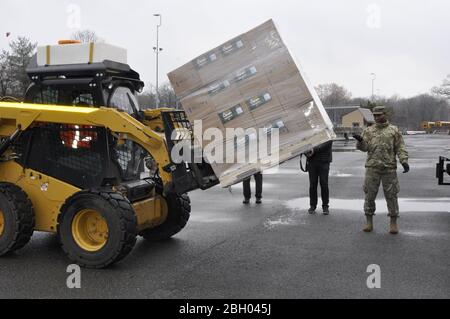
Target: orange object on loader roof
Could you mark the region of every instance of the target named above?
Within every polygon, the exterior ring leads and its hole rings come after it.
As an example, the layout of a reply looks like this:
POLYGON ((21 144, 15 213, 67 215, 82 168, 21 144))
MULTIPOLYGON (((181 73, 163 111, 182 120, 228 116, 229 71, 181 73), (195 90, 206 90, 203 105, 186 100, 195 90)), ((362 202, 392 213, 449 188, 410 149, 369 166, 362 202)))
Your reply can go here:
POLYGON ((58 44, 61 45, 76 44, 81 44, 81 41, 75 40, 60 40, 59 39, 58 44))

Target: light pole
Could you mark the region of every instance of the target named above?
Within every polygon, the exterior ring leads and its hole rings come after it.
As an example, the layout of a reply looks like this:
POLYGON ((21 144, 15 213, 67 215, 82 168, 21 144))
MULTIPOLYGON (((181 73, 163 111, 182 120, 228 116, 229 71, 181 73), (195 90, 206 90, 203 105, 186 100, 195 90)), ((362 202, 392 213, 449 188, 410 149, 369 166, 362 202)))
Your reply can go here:
POLYGON ((371 73, 372 79, 372 102, 374 102, 374 91, 375 81, 377 78, 376 74, 375 73, 371 73))
POLYGON ((159 94, 159 53, 164 50, 163 49, 159 47, 159 29, 162 25, 162 15, 160 14, 154 14, 155 17, 159 17, 159 23, 157 26, 157 38, 156 47, 153 48, 156 54, 156 108, 159 108, 160 101, 159 94))

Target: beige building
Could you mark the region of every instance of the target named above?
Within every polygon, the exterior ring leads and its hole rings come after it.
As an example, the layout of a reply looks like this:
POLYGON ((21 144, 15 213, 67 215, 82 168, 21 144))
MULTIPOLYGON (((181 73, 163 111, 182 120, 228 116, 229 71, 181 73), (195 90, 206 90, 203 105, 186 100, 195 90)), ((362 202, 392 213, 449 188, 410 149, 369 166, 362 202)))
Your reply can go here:
POLYGON ((347 114, 342 117, 342 125, 343 127, 352 128, 363 128, 371 125, 375 123, 375 120, 371 110, 363 108, 358 108, 360 109, 355 110, 350 113, 347 114))

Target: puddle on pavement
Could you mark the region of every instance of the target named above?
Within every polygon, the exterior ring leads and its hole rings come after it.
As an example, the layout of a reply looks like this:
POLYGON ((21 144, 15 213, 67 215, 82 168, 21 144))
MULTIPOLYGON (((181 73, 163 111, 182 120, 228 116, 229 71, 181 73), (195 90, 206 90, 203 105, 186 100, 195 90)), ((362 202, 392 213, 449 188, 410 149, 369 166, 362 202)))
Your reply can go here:
POLYGON ((239 221, 239 219, 230 217, 231 218, 222 217, 224 218, 210 218, 203 216, 191 216, 190 221, 190 222, 209 223, 234 223, 239 221))
POLYGON ((422 168, 434 168, 436 167, 437 159, 431 159, 433 160, 427 159, 411 159, 409 165, 410 163, 411 168, 421 169, 422 168))
POLYGON ((226 206, 224 206, 217 210, 213 206, 208 210, 203 206, 201 207, 193 206, 190 221, 193 222, 214 224, 215 223, 239 223, 251 216, 260 216, 261 213, 272 207, 272 204, 279 201, 272 199, 263 199, 263 203, 261 205, 257 205, 254 198, 252 198, 251 203, 247 205, 242 204, 242 193, 238 191, 235 195, 239 196, 236 201, 226 206))
POLYGON ((354 175, 352 174, 344 173, 340 171, 330 171, 330 177, 343 177, 341 178, 353 177, 354 175))
MULTIPOLYGON (((400 210, 405 213, 410 212, 450 212, 450 198, 437 198, 433 199, 427 198, 422 199, 418 198, 400 198, 399 201, 400 210)), ((342 210, 360 212, 363 210, 364 204, 364 200, 362 199, 349 200, 345 199, 330 199, 330 207, 335 210, 342 210)), ((299 198, 285 202, 285 206, 293 210, 306 210, 309 206, 309 198, 299 198)), ((378 213, 388 213, 386 202, 384 199, 378 199, 376 202, 378 213)))
MULTIPOLYGON (((241 183, 238 184, 234 185, 231 188, 231 192, 229 188, 228 187, 228 192, 230 192, 232 194, 237 194, 242 195, 243 188, 243 184, 241 183)), ((264 190, 273 189, 279 189, 281 185, 274 183, 263 182, 263 192, 264 190)), ((252 177, 251 184, 252 194, 255 190, 255 183, 253 178, 252 177)))
MULTIPOLYGON (((285 206, 291 210, 290 213, 271 219, 267 219, 264 224, 265 228, 271 230, 278 227, 287 226, 305 225, 309 216, 306 211, 309 207, 309 198, 300 198, 285 202, 285 206)), ((402 213, 413 212, 450 212, 450 198, 420 199, 408 199, 402 198, 398 200, 402 213)), ((342 210, 360 213, 363 211, 364 201, 362 200, 351 200, 331 199, 331 208, 334 210, 342 210)), ((402 235, 414 237, 426 237, 449 236, 449 233, 438 232, 422 230, 415 230, 402 232, 402 235)), ((376 200, 377 206, 377 213, 387 213, 387 207, 384 199, 376 200)))
POLYGON ((264 171, 264 175, 287 175, 298 174, 302 173, 300 169, 300 166, 298 169, 294 168, 279 168, 276 167, 268 170, 266 170, 264 171))
POLYGON ((420 237, 418 238, 425 237, 449 237, 450 235, 450 233, 439 232, 431 231, 427 231, 418 230, 414 231, 402 231, 401 234, 405 236, 416 237, 420 237))
POLYGON ((305 219, 304 221, 305 215, 301 215, 297 212, 293 212, 286 215, 280 216, 273 219, 269 218, 264 223, 264 227, 269 230, 271 230, 277 227, 282 226, 286 226, 305 225, 306 223, 305 219), (303 217, 303 220, 300 218, 303 217))

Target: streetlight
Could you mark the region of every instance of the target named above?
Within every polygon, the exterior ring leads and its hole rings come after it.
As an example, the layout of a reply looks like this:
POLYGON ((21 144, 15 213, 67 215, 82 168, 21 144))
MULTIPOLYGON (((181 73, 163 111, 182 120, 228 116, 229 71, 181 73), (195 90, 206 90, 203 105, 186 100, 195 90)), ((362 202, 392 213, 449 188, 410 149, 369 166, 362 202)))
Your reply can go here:
POLYGON ((374 102, 374 85, 375 81, 377 78, 377 77, 375 73, 371 73, 372 79, 372 102, 374 102))
POLYGON ((159 23, 157 26, 157 40, 156 47, 153 48, 156 54, 156 108, 159 108, 160 99, 159 96, 159 53, 164 50, 163 49, 159 47, 159 29, 162 25, 162 15, 160 14, 156 14, 152 15, 155 17, 159 17, 159 23))

